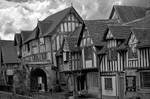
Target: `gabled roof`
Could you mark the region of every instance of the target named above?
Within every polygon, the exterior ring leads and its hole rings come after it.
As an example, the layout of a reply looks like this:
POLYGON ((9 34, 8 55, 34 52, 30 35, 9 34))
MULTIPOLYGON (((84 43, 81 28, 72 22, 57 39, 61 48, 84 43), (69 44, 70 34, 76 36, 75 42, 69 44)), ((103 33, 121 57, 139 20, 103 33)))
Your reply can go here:
POLYGON ((26 43, 25 42, 31 34, 33 32, 31 31, 21 31, 21 35, 22 43, 26 43))
POLYGON ((98 56, 99 55, 103 55, 106 54, 108 50, 106 46, 104 45, 101 49, 97 51, 98 56))
POLYGON ((137 19, 133 21, 123 24, 124 25, 126 25, 138 28, 150 28, 150 15, 146 15, 145 17, 137 19))
POLYGON ((150 29, 148 28, 149 29, 145 28, 136 28, 132 29, 132 31, 135 35, 138 41, 139 42, 137 46, 140 48, 145 47, 150 47, 150 29))
POLYGON ((66 38, 68 45, 70 51, 78 51, 79 49, 78 43, 80 35, 83 31, 81 30, 85 27, 81 26, 79 28, 78 26, 72 34, 71 34, 66 38))
POLYGON ((77 16, 80 22, 83 22, 82 18, 79 16, 75 9, 71 6, 72 7, 69 7, 63 10, 51 15, 42 21, 45 22, 50 22, 51 24, 49 27, 48 31, 44 34, 42 35, 45 36, 50 35, 48 36, 53 35, 55 29, 66 16, 67 14, 72 13, 76 16, 77 16))
POLYGON ((121 45, 117 47, 117 50, 120 51, 127 51, 127 47, 126 43, 128 42, 124 41, 121 45))
POLYGON ((49 29, 50 27, 51 29, 51 25, 54 23, 51 21, 46 21, 48 22, 44 21, 46 22, 42 21, 40 22, 39 20, 38 24, 39 30, 39 37, 40 37, 47 33, 49 29))
POLYGON ((115 39, 127 39, 129 36, 131 32, 130 28, 132 27, 128 26, 116 25, 115 25, 109 25, 109 27, 108 25, 109 29, 113 35, 115 39))
POLYGON ((0 47, 1 51, 0 49, 1 53, 0 51, 1 54, 0 59, 1 57, 2 62, 1 60, 2 64, 3 64, 7 63, 5 64, 10 63, 18 63, 19 61, 17 57, 17 52, 16 48, 13 43, 15 42, 11 41, 1 40, 0 43, 0 47))
POLYGON ((80 17, 73 7, 69 7, 65 9, 49 16, 45 19, 42 21, 38 21, 36 28, 32 31, 31 32, 29 36, 27 36, 29 37, 25 39, 24 42, 25 43, 34 39, 38 36, 38 37, 49 36, 53 35, 55 32, 56 27, 62 22, 60 21, 64 21, 63 20, 69 13, 73 13, 77 18, 78 16, 79 21, 82 22, 83 22, 82 18, 80 17))
POLYGON ((143 7, 131 6, 115 5, 114 5, 111 13, 109 19, 111 19, 112 18, 115 11, 116 11, 116 12, 123 23, 125 22, 129 22, 134 20, 140 18, 144 17, 146 12, 146 8, 143 7))
POLYGON ((13 41, 11 40, 0 40, 0 48, 2 46, 9 45, 13 44, 13 41))
POLYGON ((85 24, 87 28, 87 30, 88 30, 94 44, 94 45, 99 46, 103 46, 104 42, 102 41, 105 33, 106 32, 108 28, 107 24, 114 24, 115 22, 116 21, 108 20, 85 20, 85 24))
POLYGON ((21 38, 21 34, 15 34, 14 39, 14 46, 19 45, 21 45, 22 41, 21 38))
POLYGON ((30 33, 28 37, 24 42, 25 43, 26 43, 34 39, 36 39, 39 32, 39 27, 37 25, 36 28, 30 33))

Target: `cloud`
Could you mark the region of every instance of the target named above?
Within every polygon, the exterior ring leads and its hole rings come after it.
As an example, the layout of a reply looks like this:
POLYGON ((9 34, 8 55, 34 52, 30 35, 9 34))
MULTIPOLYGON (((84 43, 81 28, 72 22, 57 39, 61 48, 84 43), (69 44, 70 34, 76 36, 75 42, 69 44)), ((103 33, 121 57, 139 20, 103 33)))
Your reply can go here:
POLYGON ((108 18, 109 15, 113 5, 119 4, 119 5, 123 4, 128 5, 138 5, 145 6, 149 0, 0 0, 0 37, 3 39, 13 39, 13 37, 14 33, 19 32, 22 30, 31 30, 36 26, 37 22, 37 20, 42 20, 48 16, 67 7, 71 5, 72 2, 73 6, 82 17, 82 18, 87 19, 104 19, 108 18))
POLYGON ((57 1, 42 0, 36 1, 38 0, 23 0, 22 2, 19 0, 6 0, 8 1, 2 0, 4 1, 0 1, 0 33, 0 37, 3 39, 13 39, 13 37, 12 35, 17 32, 20 32, 22 30, 31 30, 36 26, 37 22, 37 20, 42 20, 48 16, 49 15, 63 9, 67 7, 66 2, 62 3, 56 0, 57 1), (52 5, 54 6, 51 6, 52 5))

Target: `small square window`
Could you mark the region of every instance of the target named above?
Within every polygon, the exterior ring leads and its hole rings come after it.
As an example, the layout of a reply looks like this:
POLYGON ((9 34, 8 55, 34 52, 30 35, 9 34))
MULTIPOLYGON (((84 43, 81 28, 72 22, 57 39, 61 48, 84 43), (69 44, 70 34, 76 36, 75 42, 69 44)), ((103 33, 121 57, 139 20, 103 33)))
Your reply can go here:
POLYGON ((104 79, 105 85, 105 90, 113 90, 112 83, 112 78, 106 78, 104 79))
POLYGON ((93 55, 92 57, 93 53, 92 55, 93 50, 92 52, 92 47, 85 47, 84 51, 85 59, 86 60, 92 60, 92 59, 93 55))

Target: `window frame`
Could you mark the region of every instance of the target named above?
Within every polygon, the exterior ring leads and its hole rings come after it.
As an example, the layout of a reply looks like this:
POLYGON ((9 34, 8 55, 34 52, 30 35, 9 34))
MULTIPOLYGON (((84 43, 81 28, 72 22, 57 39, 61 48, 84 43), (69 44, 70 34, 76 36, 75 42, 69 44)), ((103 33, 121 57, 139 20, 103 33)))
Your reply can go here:
POLYGON ((105 84, 104 89, 107 90, 113 90, 113 82, 111 77, 106 77, 108 78, 104 78, 104 82, 105 84), (107 81, 107 82, 106 83, 106 81, 107 81), (110 84, 110 85, 109 86, 109 84, 110 84))
MULTIPOLYGON (((149 73, 149 78, 150 76, 150 71, 142 71, 144 72, 140 72, 140 85, 141 89, 149 89, 150 88, 150 84, 149 82, 149 87, 146 87, 142 84, 144 84, 143 81, 147 81, 143 79, 143 73, 149 73)), ((150 78, 149 81, 150 83, 150 78)))
MULTIPOLYGON (((136 76, 126 76, 126 91, 128 91, 128 92, 135 92, 136 91, 136 76), (129 80, 131 80, 131 79, 129 79, 129 78, 132 78, 132 86, 129 86, 129 83, 128 84, 129 80), (128 79, 127 79, 128 78, 128 79)), ((130 82, 131 82, 131 81, 130 82)))
POLYGON ((104 78, 104 82, 105 84, 104 89, 107 90, 113 90, 113 82, 111 77, 106 77, 108 78, 104 78), (106 85, 109 84, 111 85, 106 85), (107 81, 107 82, 106 83, 106 81, 107 81))
POLYGON ((88 61, 88 60, 93 60, 93 50, 92 50, 92 46, 89 46, 84 48, 84 55, 85 57, 84 57, 85 61, 88 61), (86 57, 87 56, 86 51, 87 50, 87 52, 91 52, 88 54, 88 57, 86 57), (92 54, 90 55, 90 54, 92 54), (90 51, 89 51, 90 50, 90 51), (90 57, 89 57, 90 56, 90 57))

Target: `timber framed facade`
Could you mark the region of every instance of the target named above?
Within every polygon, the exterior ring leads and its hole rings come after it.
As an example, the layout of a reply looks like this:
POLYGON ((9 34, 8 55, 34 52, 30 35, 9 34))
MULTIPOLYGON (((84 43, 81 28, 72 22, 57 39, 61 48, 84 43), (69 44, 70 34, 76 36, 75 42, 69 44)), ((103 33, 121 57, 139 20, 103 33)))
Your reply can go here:
POLYGON ((31 91, 44 91, 55 90, 55 87, 58 83, 58 68, 57 63, 56 54, 61 48, 63 44, 65 38, 69 35, 78 27, 82 25, 82 20, 73 7, 69 7, 48 17, 42 21, 39 21, 37 25, 33 31, 22 31, 21 34, 16 34, 14 43, 18 48, 19 57, 21 58, 23 65, 26 69, 27 69, 28 73, 27 75, 29 79, 27 79, 28 85, 29 86, 31 91))
POLYGON ((57 84, 61 85, 62 89, 72 91, 77 91, 79 94, 86 93, 97 97, 109 99, 137 98, 145 99, 149 99, 150 95, 150 70, 149 66, 150 56, 150 39, 149 41, 150 33, 149 21, 150 15, 146 12, 150 10, 142 7, 126 6, 114 6, 112 10, 111 14, 108 20, 83 20, 78 14, 72 6, 63 10, 48 17, 42 21, 39 21, 37 25, 33 31, 21 31, 21 33, 15 35, 14 43, 17 48, 18 52, 18 56, 21 60, 23 66, 27 72, 27 85, 30 87, 31 91, 48 91, 55 88, 57 84))
POLYGON ((148 80, 149 74, 149 40, 147 39, 149 34, 148 20, 149 14, 147 14, 148 9, 140 7, 128 6, 114 6, 112 12, 109 18, 115 20, 119 23, 111 25, 108 25, 108 30, 104 36, 104 38, 103 38, 106 43, 106 45, 100 50, 99 55, 100 65, 99 63, 100 68, 99 69, 101 81, 101 86, 102 98, 120 99, 124 98, 126 99, 130 98, 149 99, 150 96, 148 90, 149 92, 149 78, 148 80), (131 12, 136 14, 137 16, 132 15, 131 12), (120 14, 124 11, 124 15, 120 14))

